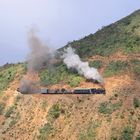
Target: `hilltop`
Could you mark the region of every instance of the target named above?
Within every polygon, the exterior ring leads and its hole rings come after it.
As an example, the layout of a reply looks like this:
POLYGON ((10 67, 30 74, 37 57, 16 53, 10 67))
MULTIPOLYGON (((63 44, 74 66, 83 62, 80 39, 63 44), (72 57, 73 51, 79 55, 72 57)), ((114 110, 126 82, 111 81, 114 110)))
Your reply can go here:
MULTIPOLYGON (((40 94, 32 95, 23 95, 17 92, 21 78, 26 74, 27 68, 27 63, 13 64, 8 64, 0 68, 0 139, 4 140, 37 140, 35 139, 44 140, 48 139, 53 140, 61 139, 66 140, 119 140, 117 139, 126 140, 140 140, 140 85, 139 87, 140 79, 140 9, 130 15, 97 31, 95 34, 91 34, 79 40, 71 42, 59 50, 61 52, 70 45, 75 49, 83 61, 88 61, 90 66, 97 68, 104 79, 105 83, 106 95, 38 95, 40 94)), ((42 68, 37 75, 41 82, 41 87, 58 88, 75 88, 100 87, 100 85, 91 83, 74 71, 68 70, 61 60, 50 70, 46 67, 42 68)), ((31 79, 36 78, 32 76, 31 79)))

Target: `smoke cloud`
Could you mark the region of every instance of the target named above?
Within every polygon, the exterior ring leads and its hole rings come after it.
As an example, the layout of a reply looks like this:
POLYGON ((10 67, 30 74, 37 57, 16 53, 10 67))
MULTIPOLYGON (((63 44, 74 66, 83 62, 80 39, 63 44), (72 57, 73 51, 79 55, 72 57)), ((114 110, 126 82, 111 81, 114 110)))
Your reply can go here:
POLYGON ((49 64, 49 61, 51 58, 52 57, 51 50, 47 45, 42 43, 38 37, 36 35, 34 30, 31 30, 29 33, 29 44, 30 54, 28 56, 28 61, 27 59, 28 65, 28 71, 36 71, 40 70, 43 66, 47 65, 48 62, 49 64))
POLYGON ((79 74, 84 76, 87 79, 91 79, 96 80, 101 83, 103 83, 103 79, 99 73, 96 68, 90 67, 88 62, 82 62, 80 58, 75 52, 75 50, 70 47, 68 47, 68 48, 64 50, 64 53, 62 57, 63 57, 63 61, 66 65, 68 69, 71 68, 73 68, 77 70, 79 74))
POLYGON ((35 80, 35 82, 31 80, 24 78, 23 78, 20 83, 20 88, 18 90, 22 93, 38 93, 39 91, 39 85, 35 80))
MULTIPOLYGON (((53 68, 53 64, 55 64, 58 60, 54 57, 56 57, 57 53, 51 49, 40 40, 36 35, 34 30, 31 30, 29 33, 29 45, 30 53, 28 54, 27 61, 27 72, 25 76, 23 78, 20 83, 20 86, 18 90, 22 92, 23 93, 35 93, 39 91, 40 85, 40 80, 38 74, 39 70, 46 67, 46 65, 48 69, 53 68)), ((62 56, 63 61, 66 65, 68 69, 71 68, 76 69, 79 74, 84 76, 86 79, 95 80, 101 83, 103 83, 103 79, 97 70, 96 68, 90 67, 88 62, 85 62, 81 61, 80 57, 75 53, 75 50, 70 47, 68 47, 68 48, 64 50, 64 52, 62 56)))
POLYGON ((21 91, 23 93, 33 93, 37 92, 40 86, 39 78, 38 74, 39 70, 47 66, 49 66, 50 62, 51 59, 52 61, 54 54, 53 56, 54 52, 53 53, 52 49, 51 49, 38 38, 35 33, 35 30, 31 29, 33 30, 30 30, 29 34, 28 38, 29 37, 28 41, 29 45, 30 52, 27 57, 27 72, 25 76, 22 79, 20 83, 19 91, 21 91))

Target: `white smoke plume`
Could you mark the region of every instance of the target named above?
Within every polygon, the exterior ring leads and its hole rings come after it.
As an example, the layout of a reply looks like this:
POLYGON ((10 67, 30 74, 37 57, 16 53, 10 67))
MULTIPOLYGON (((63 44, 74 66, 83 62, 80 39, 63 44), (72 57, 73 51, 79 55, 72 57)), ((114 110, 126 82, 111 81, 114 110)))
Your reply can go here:
POLYGON ((76 54, 74 49, 70 47, 68 47, 68 48, 64 50, 64 53, 62 57, 63 57, 63 61, 66 65, 68 69, 71 68, 73 68, 77 70, 79 74, 84 76, 87 79, 91 79, 96 80, 101 83, 103 83, 103 79, 99 73, 96 68, 90 67, 88 62, 82 62, 79 56, 76 54))

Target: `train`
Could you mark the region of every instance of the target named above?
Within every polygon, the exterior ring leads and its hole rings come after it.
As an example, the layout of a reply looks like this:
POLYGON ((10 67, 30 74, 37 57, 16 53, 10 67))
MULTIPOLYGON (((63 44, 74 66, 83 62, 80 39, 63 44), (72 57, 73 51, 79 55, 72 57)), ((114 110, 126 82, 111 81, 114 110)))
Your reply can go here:
POLYGON ((103 88, 84 88, 86 89, 82 88, 70 90, 64 89, 65 88, 59 89, 50 89, 46 88, 35 90, 33 89, 29 91, 23 91, 19 89, 21 88, 19 88, 16 90, 22 94, 33 94, 37 93, 44 94, 106 94, 106 90, 103 88))

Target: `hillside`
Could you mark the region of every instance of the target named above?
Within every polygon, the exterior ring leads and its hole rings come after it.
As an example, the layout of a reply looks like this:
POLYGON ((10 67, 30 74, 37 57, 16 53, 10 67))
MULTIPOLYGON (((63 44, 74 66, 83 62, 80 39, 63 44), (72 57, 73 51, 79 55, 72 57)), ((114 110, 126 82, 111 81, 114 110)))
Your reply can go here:
POLYGON ((68 44, 75 48, 80 56, 80 57, 84 58, 95 55, 108 56, 113 53, 118 52, 116 51, 121 51, 126 54, 131 54, 136 53, 136 54, 140 52, 139 43, 140 45, 140 17, 140 10, 137 10, 137 11, 130 15, 124 18, 123 19, 112 24, 102 28, 103 29, 98 30, 95 34, 91 34, 78 41, 74 41, 68 44))
MULTIPOLYGON (((104 86, 106 90, 106 95, 45 95, 35 94, 23 95, 16 91, 18 87, 23 76, 29 76, 30 79, 36 79, 35 75, 25 75, 27 70, 26 64, 8 64, 0 68, 0 140, 76 140, 140 140, 140 85, 139 87, 140 80, 140 9, 130 15, 115 23, 103 28, 95 33, 76 41, 71 42, 59 51, 63 51, 63 49, 71 45, 84 61, 88 61, 90 65, 97 68, 104 79, 104 86)), ((91 83, 74 71, 68 70, 66 66, 60 62, 56 64, 50 69, 46 67, 42 68, 37 75, 37 79, 40 79, 41 87, 48 87, 53 89, 62 88, 72 89, 74 88, 101 87, 99 84, 91 83)))

